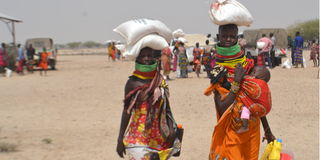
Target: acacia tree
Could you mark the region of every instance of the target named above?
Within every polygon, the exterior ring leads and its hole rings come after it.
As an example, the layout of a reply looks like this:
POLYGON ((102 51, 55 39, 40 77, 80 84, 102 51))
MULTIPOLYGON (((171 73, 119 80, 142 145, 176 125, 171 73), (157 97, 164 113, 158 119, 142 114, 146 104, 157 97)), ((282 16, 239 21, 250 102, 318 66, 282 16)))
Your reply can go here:
POLYGON ((103 45, 97 42, 91 41, 86 41, 88 42, 84 42, 82 45, 83 47, 88 48, 94 48, 102 46, 103 45))
POLYGON ((81 46, 82 42, 71 42, 66 44, 69 48, 73 49, 78 48, 81 46))
POLYGON ((289 36, 294 37, 296 32, 299 31, 304 38, 305 40, 309 40, 318 39, 319 41, 319 19, 315 19, 313 20, 305 21, 300 23, 294 24, 288 27, 287 30, 289 36))

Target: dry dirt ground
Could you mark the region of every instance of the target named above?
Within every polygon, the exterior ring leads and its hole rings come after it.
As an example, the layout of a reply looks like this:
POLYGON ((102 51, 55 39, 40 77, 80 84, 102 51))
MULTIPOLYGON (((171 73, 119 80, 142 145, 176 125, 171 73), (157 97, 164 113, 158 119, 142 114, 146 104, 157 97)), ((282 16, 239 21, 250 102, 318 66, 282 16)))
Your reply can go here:
MULTIPOLYGON (((124 94, 124 86, 127 79, 133 70, 134 63, 126 61, 122 62, 110 62, 106 56, 60 56, 56 71, 49 71, 47 77, 41 77, 38 72, 21 76, 14 74, 12 78, 0 77, 0 143, 16 144, 18 151, 7 153, 0 153, 0 160, 115 160, 119 159, 115 151, 122 109, 122 101, 124 94)), ((272 93, 273 107, 268 117, 272 130, 275 136, 283 139, 283 148, 293 151, 297 160, 314 160, 319 159, 319 89, 318 68, 311 67, 312 62, 308 60, 308 68, 284 69, 279 67, 271 70, 272 77, 269 83, 272 93)), ((189 79, 175 79, 168 82, 171 94, 170 100, 175 119, 184 126, 185 132, 181 157, 172 159, 191 160, 207 160, 212 133, 216 120, 213 98, 204 96, 203 91, 209 85, 209 80, 205 78, 205 74, 201 74, 201 78, 197 78, 192 72, 189 79)), ((266 142, 260 146, 260 152, 262 152, 266 142)), ((308 52, 304 56, 308 58, 308 52)), ((175 78, 174 73, 170 76, 175 78)))

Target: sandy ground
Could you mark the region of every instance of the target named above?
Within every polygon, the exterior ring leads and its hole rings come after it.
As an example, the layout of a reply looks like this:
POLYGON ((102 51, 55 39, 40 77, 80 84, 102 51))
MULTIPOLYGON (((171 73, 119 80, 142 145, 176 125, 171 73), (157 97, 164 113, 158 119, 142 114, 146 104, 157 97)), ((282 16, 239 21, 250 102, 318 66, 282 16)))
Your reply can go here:
MULTIPOLYGON (((0 160, 115 160, 119 159, 115 151, 122 109, 122 104, 124 85, 134 66, 132 62, 108 62, 107 56, 60 56, 56 71, 49 71, 47 77, 41 77, 38 72, 21 76, 15 75, 10 78, 0 77, 0 143, 17 144, 17 151, 9 153, 0 153, 0 160), (43 139, 52 140, 50 144, 44 143, 43 139)), ((272 78, 269 83, 272 93, 273 107, 268 116, 269 122, 276 137, 283 138, 283 147, 293 151, 297 160, 314 160, 319 159, 319 89, 318 68, 310 67, 312 62, 308 60, 308 68, 288 69, 276 68, 271 70, 272 78)), ((202 91, 210 84, 203 73, 199 79, 192 72, 189 79, 176 79, 168 82, 171 94, 170 100, 175 119, 184 126, 185 132, 181 157, 172 159, 193 160, 207 160, 212 133, 216 120, 213 98, 204 96, 202 91)), ((260 150, 262 152, 266 143, 262 143, 260 150)), ((307 52, 304 57, 309 57, 307 52)), ((173 73, 170 77, 175 77, 173 73)))

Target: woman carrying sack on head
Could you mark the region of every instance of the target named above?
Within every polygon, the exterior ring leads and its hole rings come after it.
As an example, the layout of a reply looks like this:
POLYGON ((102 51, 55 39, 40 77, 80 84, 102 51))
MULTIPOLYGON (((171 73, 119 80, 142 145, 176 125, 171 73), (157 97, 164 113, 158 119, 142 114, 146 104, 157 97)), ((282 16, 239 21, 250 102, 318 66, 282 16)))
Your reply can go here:
MULTIPOLYGON (((158 34, 154 34, 154 30, 147 34, 147 30, 141 35, 137 35, 138 39, 127 46, 127 51, 124 55, 135 59, 135 69, 133 73, 126 82, 125 89, 124 107, 123 109, 117 145, 117 152, 119 156, 123 158, 126 153, 128 160, 167 160, 173 156, 178 156, 181 146, 182 134, 182 130, 176 123, 172 114, 169 102, 169 91, 168 86, 160 72, 161 63, 159 51, 164 50, 168 47, 168 41, 163 37, 158 34)), ((144 30, 140 27, 148 27, 148 23, 144 26, 136 27, 136 31, 133 30, 132 25, 127 25, 131 30, 128 34, 137 34, 137 30, 144 30)), ((149 22, 149 20, 142 19, 144 20, 134 20, 135 23, 140 21, 149 22)), ((150 23, 149 26, 154 24, 150 23)))
POLYGON ((220 26, 217 37, 218 41, 216 52, 216 65, 210 73, 210 86, 205 91, 205 95, 214 94, 214 100, 217 113, 217 122, 212 135, 212 141, 209 156, 209 160, 257 160, 259 155, 260 137, 260 123, 261 121, 265 131, 265 137, 269 143, 275 139, 265 116, 271 110, 271 95, 267 84, 268 78, 264 80, 253 77, 252 75, 260 75, 256 73, 252 73, 255 67, 262 68, 254 72, 260 72, 263 76, 267 76, 269 72, 266 70, 265 66, 254 66, 254 60, 246 58, 244 52, 237 43, 238 39, 238 26, 249 26, 252 22, 252 18, 249 12, 241 4, 234 0, 219 0, 219 2, 212 5, 211 17, 214 23, 220 26), (247 107, 246 115, 242 114, 247 107))

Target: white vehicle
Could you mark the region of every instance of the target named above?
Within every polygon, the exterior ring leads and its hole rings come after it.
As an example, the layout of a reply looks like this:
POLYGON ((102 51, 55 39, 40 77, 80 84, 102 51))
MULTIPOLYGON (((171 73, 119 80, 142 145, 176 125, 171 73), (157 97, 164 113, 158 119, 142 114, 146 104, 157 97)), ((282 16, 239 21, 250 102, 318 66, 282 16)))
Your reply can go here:
POLYGON ((33 38, 31 39, 27 39, 25 45, 27 48, 31 44, 34 49, 36 54, 34 58, 36 62, 35 65, 38 65, 40 61, 40 57, 36 55, 40 55, 41 52, 43 52, 43 48, 46 48, 46 51, 50 53, 49 55, 49 59, 48 64, 49 65, 51 69, 55 69, 56 64, 56 60, 57 56, 56 49, 54 48, 54 44, 52 39, 50 38, 33 38))

